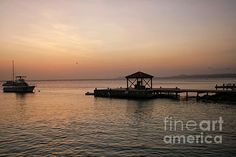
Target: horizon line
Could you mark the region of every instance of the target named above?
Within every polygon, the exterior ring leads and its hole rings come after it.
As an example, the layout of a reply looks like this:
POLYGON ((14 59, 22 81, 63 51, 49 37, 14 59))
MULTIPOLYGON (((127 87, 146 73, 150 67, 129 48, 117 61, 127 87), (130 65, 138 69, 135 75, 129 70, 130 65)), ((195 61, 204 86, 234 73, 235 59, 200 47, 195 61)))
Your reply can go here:
MULTIPOLYGON (((236 79, 236 73, 213 73, 209 74, 182 74, 170 76, 158 76, 160 77, 154 76, 153 80, 154 79, 188 79, 200 79, 217 78, 232 78, 236 79)), ((41 79, 30 79, 26 81, 30 81, 63 81, 94 81, 96 80, 101 81, 118 80, 125 80, 125 77, 118 77, 116 78, 65 78, 41 79)), ((3 79, 5 80, 0 80, 0 82, 3 82, 8 80, 3 79)))

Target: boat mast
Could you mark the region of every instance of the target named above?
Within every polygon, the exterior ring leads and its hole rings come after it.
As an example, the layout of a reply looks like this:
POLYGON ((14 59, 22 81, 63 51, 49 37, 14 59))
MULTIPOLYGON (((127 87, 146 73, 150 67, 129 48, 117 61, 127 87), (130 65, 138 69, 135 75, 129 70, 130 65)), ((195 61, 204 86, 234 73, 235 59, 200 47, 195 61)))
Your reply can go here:
POLYGON ((12 69, 13 75, 12 78, 13 76, 12 80, 14 81, 14 60, 12 60, 12 69))

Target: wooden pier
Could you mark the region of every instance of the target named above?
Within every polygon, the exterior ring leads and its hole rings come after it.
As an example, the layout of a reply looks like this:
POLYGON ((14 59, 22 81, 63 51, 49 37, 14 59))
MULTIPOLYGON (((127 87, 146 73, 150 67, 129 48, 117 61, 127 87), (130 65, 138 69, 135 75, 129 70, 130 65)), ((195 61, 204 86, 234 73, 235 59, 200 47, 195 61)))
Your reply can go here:
POLYGON ((137 89, 117 88, 113 89, 107 88, 109 89, 96 89, 95 88, 94 93, 90 93, 87 95, 93 95, 96 97, 125 98, 133 98, 138 99, 138 98, 142 99, 159 98, 170 98, 177 99, 179 98, 181 93, 183 93, 184 94, 186 99, 194 97, 197 99, 204 95, 221 94, 234 94, 236 97, 236 90, 217 90, 197 89, 189 89, 169 88, 160 88, 146 89, 140 90, 142 89, 137 89), (191 96, 190 94, 191 92, 191 96))
POLYGON ((219 89, 226 90, 236 90, 236 85, 234 82, 233 84, 229 83, 228 84, 218 85, 215 86, 216 91, 217 90, 219 89))
POLYGON ((176 99, 180 98, 181 93, 188 101, 188 98, 193 97, 197 99, 197 100, 204 97, 205 98, 215 98, 211 96, 214 96, 218 98, 221 97, 225 98, 226 97, 227 99, 233 97, 234 101, 236 97, 236 92, 235 88, 234 88, 227 86, 229 88, 221 88, 221 86, 216 85, 216 89, 182 89, 175 87, 177 88, 153 88, 152 85, 152 80, 153 76, 140 72, 138 72, 133 74, 126 77, 127 81, 127 88, 115 88, 99 89, 95 88, 94 93, 91 93, 87 92, 86 95, 93 95, 96 97, 120 98, 131 99, 142 99, 163 98, 169 98, 176 99))

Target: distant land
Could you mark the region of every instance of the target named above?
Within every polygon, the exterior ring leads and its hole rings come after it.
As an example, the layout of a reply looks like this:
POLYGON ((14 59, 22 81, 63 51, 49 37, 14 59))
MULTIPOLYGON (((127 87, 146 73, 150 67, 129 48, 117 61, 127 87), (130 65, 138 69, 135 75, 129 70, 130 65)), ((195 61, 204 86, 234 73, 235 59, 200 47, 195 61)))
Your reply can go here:
POLYGON ((189 75, 183 74, 174 76, 164 77, 158 77, 156 78, 167 79, 202 79, 217 78, 235 78, 236 80, 236 73, 227 73, 223 74, 205 74, 189 75))
MULTIPOLYGON (((155 75, 154 79, 214 79, 227 78, 236 79, 236 73, 226 73, 224 74, 202 74, 190 75, 184 74, 172 76, 164 77, 156 77, 155 75)), ((125 78, 125 76, 121 76, 123 77, 110 78, 90 79, 92 78, 84 79, 74 79, 76 78, 71 79, 67 78, 49 79, 42 79, 38 80, 32 79, 31 80, 29 79, 28 81, 92 81, 96 80, 99 81, 116 80, 124 80, 125 78)), ((7 80, 5 80, 0 80, 0 82, 3 82, 7 80)))
MULTIPOLYGON (((223 73, 219 74, 196 74, 192 75, 184 74, 177 75, 164 77, 160 76, 159 77, 155 76, 154 75, 154 79, 206 79, 213 78, 211 79, 216 78, 216 79, 219 78, 229 78, 236 79, 236 73, 226 73, 222 74, 223 73)), ((124 77, 118 77, 114 79, 123 79, 126 77, 122 76, 124 77)))

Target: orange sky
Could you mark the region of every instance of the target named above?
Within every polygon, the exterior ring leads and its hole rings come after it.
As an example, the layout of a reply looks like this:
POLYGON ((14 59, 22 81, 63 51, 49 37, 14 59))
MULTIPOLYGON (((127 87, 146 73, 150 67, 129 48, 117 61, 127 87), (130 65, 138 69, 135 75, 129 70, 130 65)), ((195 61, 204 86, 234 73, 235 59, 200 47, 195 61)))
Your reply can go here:
POLYGON ((179 74, 222 73, 236 72, 236 1, 232 0, 148 0, 69 0, 53 0, 49 1, 45 0, 0 0, 0 79, 11 79, 11 60, 15 59, 16 73, 27 75, 29 79, 83 78, 116 78, 134 72, 141 70, 156 76, 167 76, 179 74))

